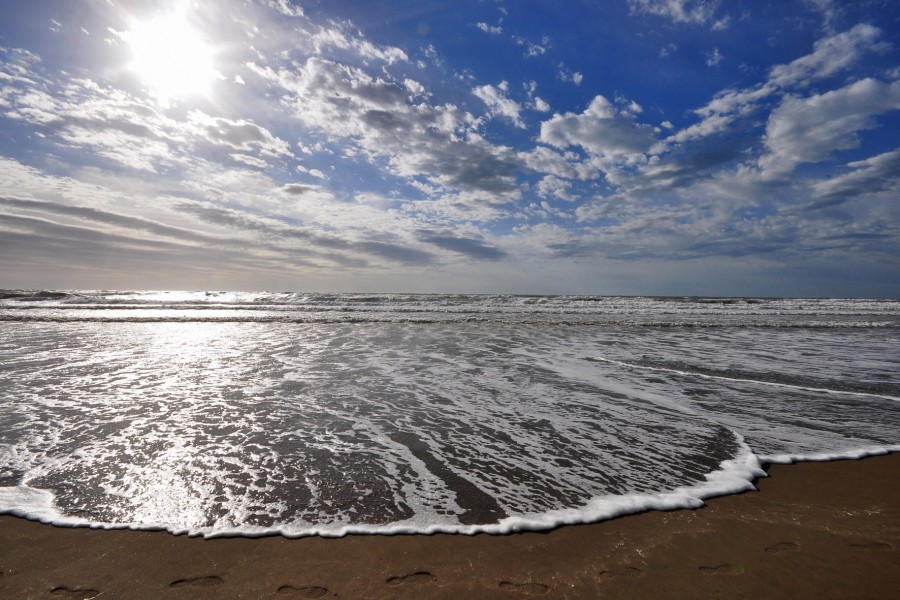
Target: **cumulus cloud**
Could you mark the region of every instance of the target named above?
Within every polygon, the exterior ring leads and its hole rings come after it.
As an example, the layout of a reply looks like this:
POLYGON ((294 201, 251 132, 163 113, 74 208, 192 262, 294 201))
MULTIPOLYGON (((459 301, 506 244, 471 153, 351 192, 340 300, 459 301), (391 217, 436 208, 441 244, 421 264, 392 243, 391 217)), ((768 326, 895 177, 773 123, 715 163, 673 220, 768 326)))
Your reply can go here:
POLYGON ((838 90, 803 98, 787 97, 781 105, 771 113, 767 124, 765 142, 767 151, 759 160, 759 166, 765 176, 776 177, 790 173, 797 164, 823 161, 830 159, 835 151, 859 147, 859 132, 876 126, 875 116, 888 111, 900 109, 900 81, 889 84, 872 79, 864 79, 838 90))
POLYGON ((509 119, 517 127, 522 128, 526 127, 520 117, 521 107, 518 103, 512 100, 508 96, 508 83, 505 81, 498 86, 486 85, 479 86, 473 89, 472 93, 486 104, 491 116, 501 116, 509 119))
POLYGON ((810 208, 819 208, 841 204, 860 196, 896 189, 900 186, 900 149, 880 154, 860 161, 849 162, 847 166, 854 170, 847 173, 828 179, 813 184, 814 195, 818 200, 812 204, 810 208))
POLYGON ((772 68, 769 78, 770 83, 779 87, 786 87, 796 85, 807 85, 813 81, 830 76, 858 62, 865 53, 883 51, 890 46, 881 40, 882 32, 879 28, 866 24, 860 24, 847 31, 830 36, 816 42, 812 53, 804 56, 784 65, 779 65, 772 68))
POLYGON ((553 175, 547 175, 537 184, 537 192, 539 196, 543 198, 554 197, 570 202, 578 201, 578 197, 569 192, 570 183, 553 175))
POLYGON ((579 87, 583 81, 584 77, 581 72, 569 69, 563 64, 558 65, 558 76, 560 80, 573 83, 579 87))
MULTIPOLYGON (((412 180, 423 179, 431 184, 451 189, 482 192, 507 198, 519 195, 514 175, 520 165, 511 149, 491 145, 475 133, 477 120, 470 114, 451 104, 436 106, 423 102, 417 104, 409 103, 405 86, 369 75, 361 70, 313 56, 295 70, 252 67, 257 74, 278 87, 296 119, 331 136, 355 143, 363 154, 374 159, 385 159, 395 175, 412 180)), ((517 115, 515 105, 503 103, 498 93, 496 108, 517 115)))
POLYGON ((702 120, 669 136, 666 140, 666 144, 675 144, 706 137, 727 131, 735 122, 761 108, 764 103, 793 88, 801 89, 816 81, 832 76, 854 65, 867 53, 883 51, 886 44, 881 41, 882 31, 870 25, 862 24, 854 27, 848 31, 826 37, 814 43, 813 52, 788 63, 771 68, 767 80, 754 87, 737 90, 725 90, 716 95, 708 104, 694 111, 702 120))
POLYGON ((555 115, 549 120, 542 123, 539 141, 546 144, 562 149, 573 146, 580 146, 592 154, 604 157, 627 160, 640 156, 649 150, 655 138, 652 126, 637 123, 631 113, 617 110, 605 97, 597 95, 585 111, 579 114, 569 113, 555 115))
POLYGON ((267 156, 290 156, 291 152, 288 144, 264 128, 248 120, 235 120, 218 117, 212 117, 200 111, 195 110, 188 113, 188 123, 194 127, 194 133, 198 136, 213 144, 225 145, 238 150, 256 150, 267 156))

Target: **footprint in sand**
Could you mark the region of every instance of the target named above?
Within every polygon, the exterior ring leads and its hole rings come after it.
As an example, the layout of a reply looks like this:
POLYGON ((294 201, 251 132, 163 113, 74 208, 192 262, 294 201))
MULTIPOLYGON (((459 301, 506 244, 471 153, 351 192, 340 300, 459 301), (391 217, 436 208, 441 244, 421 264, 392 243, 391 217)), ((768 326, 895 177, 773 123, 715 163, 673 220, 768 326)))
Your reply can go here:
POLYGON ((605 580, 619 577, 630 578, 635 578, 642 577, 645 573, 640 569, 628 566, 625 566, 599 572, 598 577, 603 580, 605 580))
POLYGON ((503 581, 499 583, 499 588, 506 591, 534 595, 539 595, 549 593, 550 587, 544 584, 531 582, 519 583, 515 583, 508 581, 503 581))
POLYGON ((699 567, 699 571, 706 574, 725 575, 739 575, 744 573, 744 568, 741 566, 728 563, 715 566, 703 566, 699 567))
POLYGON ((180 579, 170 583, 170 587, 174 588, 187 587, 210 587, 219 585, 223 583, 222 577, 214 576, 204 576, 192 578, 180 579))
POLYGON ((766 553, 778 554, 784 552, 798 551, 801 548, 798 544, 790 542, 780 542, 776 544, 765 549, 766 553))
POLYGON ((98 590, 86 588, 71 588, 64 586, 59 586, 52 589, 49 593, 53 596, 63 597, 74 600, 89 600, 101 594, 98 590))
POLYGON ((877 551, 893 551, 894 547, 888 543, 878 542, 860 542, 848 544, 853 548, 862 550, 877 551))
POLYGON ((426 571, 420 571, 401 576, 394 576, 387 579, 386 582, 389 585, 398 585, 410 583, 414 584, 418 584, 432 582, 438 578, 431 573, 426 571))
POLYGON ((278 594, 287 595, 291 595, 298 598, 312 599, 321 598, 328 594, 328 589, 324 587, 312 585, 302 586, 283 585, 277 589, 278 594))

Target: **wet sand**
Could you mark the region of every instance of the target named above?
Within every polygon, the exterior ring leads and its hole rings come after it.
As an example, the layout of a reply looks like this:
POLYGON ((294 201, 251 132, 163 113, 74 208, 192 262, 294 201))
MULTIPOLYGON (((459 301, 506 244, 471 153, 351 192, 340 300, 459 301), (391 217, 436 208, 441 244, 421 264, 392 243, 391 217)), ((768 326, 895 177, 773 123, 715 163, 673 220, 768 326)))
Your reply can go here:
POLYGON ((696 510, 643 513, 597 524, 565 527, 549 532, 494 536, 353 536, 340 539, 270 537, 203 540, 159 532, 106 531, 54 527, 7 516, 0 518, 0 599, 54 598, 157 599, 250 598, 611 598, 900 598, 900 457, 899 453, 861 460, 771 466, 768 477, 757 482, 760 491, 709 500, 706 507, 696 510))

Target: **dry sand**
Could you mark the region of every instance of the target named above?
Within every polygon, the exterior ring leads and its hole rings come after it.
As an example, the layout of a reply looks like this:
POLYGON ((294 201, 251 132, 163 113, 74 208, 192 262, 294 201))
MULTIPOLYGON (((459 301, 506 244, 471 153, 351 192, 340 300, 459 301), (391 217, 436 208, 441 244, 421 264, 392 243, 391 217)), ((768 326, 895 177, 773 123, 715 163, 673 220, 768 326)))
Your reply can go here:
POLYGON ((862 460, 771 466, 769 478, 758 481, 759 491, 710 500, 703 509, 645 513, 591 525, 565 527, 550 532, 495 536, 355 536, 339 539, 199 539, 162 533, 57 528, 12 517, 0 517, 0 599, 52 598, 155 599, 260 598, 614 598, 900 598, 900 453, 862 460))

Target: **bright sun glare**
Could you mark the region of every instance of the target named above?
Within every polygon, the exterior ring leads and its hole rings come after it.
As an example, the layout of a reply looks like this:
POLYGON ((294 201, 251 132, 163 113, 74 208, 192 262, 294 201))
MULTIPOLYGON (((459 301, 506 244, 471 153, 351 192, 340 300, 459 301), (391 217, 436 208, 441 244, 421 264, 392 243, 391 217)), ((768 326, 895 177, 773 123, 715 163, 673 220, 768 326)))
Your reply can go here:
POLYGON ((152 91, 162 103, 167 104, 170 100, 205 93, 217 75, 213 61, 214 49, 203 41, 201 35, 190 25, 184 10, 141 23, 130 30, 125 37, 131 49, 133 57, 131 68, 152 91))

